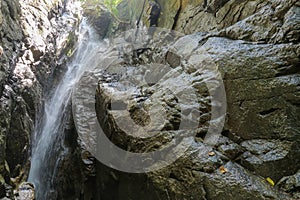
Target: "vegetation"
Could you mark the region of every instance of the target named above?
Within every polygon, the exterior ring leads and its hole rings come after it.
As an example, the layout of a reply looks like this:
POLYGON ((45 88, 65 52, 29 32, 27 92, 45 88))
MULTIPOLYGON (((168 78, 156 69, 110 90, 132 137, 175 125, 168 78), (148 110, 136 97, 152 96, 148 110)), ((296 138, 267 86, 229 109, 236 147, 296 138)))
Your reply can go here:
POLYGON ((110 11, 111 13, 117 17, 118 15, 118 11, 117 7, 122 0, 82 0, 80 1, 84 3, 84 7, 96 6, 101 4, 106 6, 110 11))
POLYGON ((111 12, 112 13, 116 16, 118 16, 118 11, 117 7, 119 3, 121 3, 122 0, 104 0, 104 3, 111 12))

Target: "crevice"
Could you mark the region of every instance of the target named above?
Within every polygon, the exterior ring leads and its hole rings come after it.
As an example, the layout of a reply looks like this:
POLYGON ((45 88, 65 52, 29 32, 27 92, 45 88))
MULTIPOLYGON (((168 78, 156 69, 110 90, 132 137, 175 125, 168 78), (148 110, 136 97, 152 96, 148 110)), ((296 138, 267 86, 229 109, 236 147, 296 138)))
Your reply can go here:
POLYGON ((239 9, 239 14, 237 20, 236 18, 237 21, 235 22, 237 22, 241 21, 241 17, 243 12, 245 8, 247 3, 249 2, 247 1, 248 2, 244 2, 243 7, 242 5, 240 11, 239 9))
POLYGON ((180 182, 184 182, 184 180, 175 175, 172 171, 169 176, 169 178, 173 179, 180 182))
POLYGON ((300 187, 298 187, 294 186, 293 189, 292 189, 287 192, 292 193, 299 193, 300 191, 300 187))
POLYGON ((204 0, 202 6, 203 4, 203 8, 206 8, 208 4, 207 1, 208 0, 204 0))
POLYGON ((218 1, 213 1, 208 3, 206 7, 205 12, 210 13, 211 13, 215 16, 213 17, 216 17, 216 13, 228 2, 230 1, 228 0, 222 0, 218 1))
POLYGON ((225 19, 229 14, 232 9, 232 6, 234 5, 230 5, 230 8, 229 8, 224 16, 218 23, 219 25, 222 21, 223 23, 225 19))
POLYGON ((146 0, 144 0, 142 10, 136 23, 137 30, 139 28, 140 24, 140 22, 142 18, 145 8, 146 0))
POLYGON ((195 136, 195 138, 200 138, 204 140, 205 137, 208 131, 207 129, 201 129, 198 131, 197 132, 195 136))
MULTIPOLYGON (((271 96, 267 97, 267 96, 262 98, 256 97, 258 98, 253 98, 245 99, 242 101, 247 102, 248 102, 260 100, 270 100, 274 98, 279 98, 283 96, 283 95, 294 94, 293 92, 289 92, 287 93, 276 95, 271 96)), ((237 99, 239 100, 233 101, 228 100, 227 103, 230 104, 238 104, 239 106, 241 99, 237 99)))
POLYGON ((273 108, 266 110, 258 113, 263 116, 265 115, 268 115, 280 109, 278 108, 273 108))
POLYGON ((208 38, 206 38, 201 40, 197 43, 199 44, 197 45, 202 46, 208 41, 208 38))
POLYGON ((300 107, 300 102, 297 101, 287 100, 287 102, 294 106, 300 107))
POLYGON ((204 195, 204 199, 207 200, 212 199, 209 197, 208 190, 208 189, 206 185, 206 181, 205 180, 202 187, 205 193, 204 195))
POLYGON ((182 0, 180 0, 180 7, 178 9, 176 14, 174 18, 174 22, 172 27, 172 31, 173 29, 174 31, 177 26, 180 14, 181 14, 182 8, 182 0))
POLYGON ((225 137, 229 138, 230 132, 229 130, 225 130, 221 132, 221 135, 225 137))
POLYGON ((300 68, 297 67, 299 63, 295 63, 295 65, 286 66, 282 66, 278 68, 278 73, 275 74, 275 77, 279 77, 284 76, 295 74, 300 72, 300 68))
POLYGON ((188 17, 189 18, 185 20, 185 23, 183 27, 182 25, 182 29, 185 29, 187 25, 188 25, 190 21, 194 19, 194 17, 195 17, 199 14, 204 11, 204 8, 202 7, 200 7, 200 9, 196 11, 191 15, 188 17))

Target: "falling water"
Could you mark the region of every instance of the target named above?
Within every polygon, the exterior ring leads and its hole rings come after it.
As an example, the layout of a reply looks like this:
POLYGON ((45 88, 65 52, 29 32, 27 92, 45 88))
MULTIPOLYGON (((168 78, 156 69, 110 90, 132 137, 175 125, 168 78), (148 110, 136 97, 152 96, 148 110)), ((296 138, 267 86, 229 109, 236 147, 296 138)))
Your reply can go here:
POLYGON ((37 200, 51 199, 54 179, 56 175, 57 168, 62 158, 68 153, 68 149, 64 145, 64 129, 69 117, 68 115, 69 103, 73 87, 85 70, 94 65, 96 55, 99 50, 104 48, 93 29, 88 26, 85 20, 83 20, 80 26, 79 35, 76 53, 72 62, 67 66, 67 70, 59 84, 55 89, 53 94, 45 103, 44 111, 41 117, 41 122, 37 124, 34 135, 32 152, 31 165, 28 181, 34 183, 36 191, 37 200))

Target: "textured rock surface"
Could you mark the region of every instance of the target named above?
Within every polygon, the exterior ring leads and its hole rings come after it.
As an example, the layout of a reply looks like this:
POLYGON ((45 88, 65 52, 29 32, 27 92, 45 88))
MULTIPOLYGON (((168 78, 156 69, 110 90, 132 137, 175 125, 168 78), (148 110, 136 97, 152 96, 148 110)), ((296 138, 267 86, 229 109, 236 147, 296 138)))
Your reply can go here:
MULTIPOLYGON (((150 42, 146 48, 133 49, 122 57, 116 48, 110 49, 99 65, 105 66, 111 64, 106 72, 102 71, 97 93, 97 109, 99 121, 107 135, 118 147, 135 152, 146 152, 158 149, 180 134, 179 127, 180 121, 188 117, 182 115, 176 98, 172 92, 162 89, 163 84, 154 84, 156 79, 165 74, 170 75, 167 84, 185 92, 191 87, 197 92, 194 97, 200 101, 184 105, 185 110, 199 110, 196 114, 200 116, 199 126, 189 133, 193 136, 191 145, 186 153, 171 165, 158 171, 144 174, 130 174, 117 171, 102 165, 81 146, 76 143, 76 132, 72 123, 66 129, 66 141, 70 151, 58 167, 60 178, 55 180, 57 191, 53 191, 53 199, 74 199, 78 198, 97 199, 299 199, 300 135, 299 97, 300 91, 299 58, 300 52, 299 39, 300 21, 299 2, 295 0, 280 1, 252 0, 179 0, 135 1, 124 0, 117 7, 120 13, 110 13, 102 6, 86 9, 86 13, 101 37, 111 36, 115 33, 137 24, 177 30, 186 34, 194 34, 182 38, 176 43, 169 41, 165 43, 160 38, 150 42), (205 85, 205 72, 212 72, 211 63, 220 71, 224 82, 227 98, 227 112, 225 126, 221 136, 216 144, 212 147, 203 142, 210 122, 212 102, 209 97, 209 92, 205 85), (163 121, 160 117, 161 107, 166 110, 166 120, 156 137, 143 140, 126 134, 123 127, 133 122, 141 126, 156 125, 163 121), (111 108, 110 100, 117 100, 125 95, 130 97, 128 104, 123 104, 115 110, 111 108), (132 76, 131 81, 152 80, 148 85, 128 85, 123 81, 132 76), (127 122, 129 116, 118 114, 118 110, 127 109, 132 120, 127 122), (158 67, 147 71, 151 62, 159 63, 158 67), (266 181, 267 176, 275 181, 276 187, 266 181), (167 66, 168 70, 160 71, 162 66, 167 66), (155 104, 160 106, 151 109, 155 104)), ((57 64, 64 64, 73 51, 73 45, 76 38, 72 28, 76 23, 76 19, 62 22, 61 13, 66 10, 62 1, 34 1, 0 0, 0 127, 0 198, 13 198, 13 187, 26 179, 28 168, 27 161, 30 148, 30 137, 41 105, 43 92, 57 83, 64 68, 57 68, 57 64), (67 55, 58 60, 60 54, 67 55)), ((25 182, 21 187, 27 195, 33 191, 25 182)), ((139 134, 138 130, 132 134, 139 134)))
POLYGON ((172 28, 181 32, 188 34, 194 33, 195 31, 208 32, 221 30, 228 27, 226 30, 228 38, 242 39, 254 41, 265 41, 280 42, 299 41, 299 11, 299 6, 297 0, 281 1, 249 0, 181 0, 179 1, 173 0, 167 1, 158 1, 163 8, 158 22, 158 26, 171 29, 172 28))
POLYGON ((114 6, 116 7, 110 5, 110 2, 115 2, 113 1, 91 0, 85 0, 82 6, 83 8, 83 13, 84 15, 99 34, 100 38, 113 37, 117 33, 122 32, 136 26, 138 24, 142 24, 142 15, 145 7, 143 1, 137 0, 123 0, 118 2, 120 3, 114 6))
POLYGON ((113 22, 114 24, 114 19, 112 15, 106 7, 98 2, 96 3, 90 3, 88 0, 84 5, 84 12, 85 16, 89 19, 89 21, 97 31, 99 34, 101 38, 107 37, 112 28, 113 22))
MULTIPOLYGON (((28 160, 29 159, 32 134, 39 110, 42 104, 42 98, 43 92, 52 88, 50 79, 58 65, 59 61, 58 59, 61 54, 65 54, 66 49, 73 45, 69 41, 69 35, 73 34, 78 20, 62 18, 62 13, 71 12, 65 8, 67 2, 52 0, 54 1, 43 1, 27 0, 23 1, 13 0, 1 0, 0 3, 0 40, 1 51, 0 76, 0 123, 1 127, 0 132, 0 178, 1 186, 6 186, 9 190, 26 180, 30 164, 28 160)), ((2 195, 1 189, 1 197, 7 196, 8 198, 12 198, 11 194, 2 195)), ((60 61, 64 63, 64 58, 60 61)), ((25 197, 22 199, 29 199, 25 197)))
POLYGON ((294 198, 297 199, 299 199, 300 195, 300 190, 299 192, 300 186, 300 171, 299 171, 295 174, 290 176, 284 177, 278 182, 278 187, 282 189, 284 191, 288 193, 292 193, 294 198))
MULTIPOLYGON (((294 106, 288 103, 288 98, 276 99, 275 103, 282 106, 279 115, 285 116, 287 121, 281 120, 282 124, 277 124, 278 112, 274 117, 272 112, 265 113, 263 109, 271 110, 262 102, 267 101, 269 106, 273 107, 272 98, 274 94, 280 95, 280 90, 289 97, 288 93, 295 94, 299 90, 297 81, 285 82, 285 77, 293 77, 298 75, 282 74, 277 79, 277 64, 286 56, 285 49, 298 49, 298 45, 258 45, 216 37, 209 38, 204 45, 200 45, 191 54, 188 37, 184 37, 180 47, 181 51, 188 53, 181 57, 181 63, 176 69, 181 73, 176 76, 171 76, 172 72, 167 73, 171 79, 167 82, 169 87, 176 84, 182 79, 187 86, 181 85, 180 91, 187 91, 190 85, 199 90, 199 96, 207 94, 201 87, 201 73, 194 73, 200 66, 203 59, 201 52, 206 52, 216 65, 223 75, 225 87, 227 91, 228 115, 226 126, 226 137, 219 142, 218 148, 221 152, 216 151, 215 159, 211 159, 208 152, 203 152, 203 145, 200 138, 188 152, 198 152, 198 156, 193 154, 180 159, 166 169, 148 174, 149 184, 153 184, 160 195, 154 198, 165 199, 167 194, 171 198, 220 199, 269 199, 288 198, 271 188, 263 178, 270 177, 276 181, 285 175, 295 173, 299 168, 299 149, 297 140, 299 136, 297 131, 299 126, 296 122, 289 125, 288 121, 298 121, 297 114, 287 115, 288 106, 294 106), (242 105, 253 104, 252 108, 246 108, 240 111, 241 106, 240 102, 235 108, 235 102, 239 102, 242 98, 242 105), (219 171, 219 166, 223 166, 229 171, 224 174, 219 171), (254 113, 244 118, 242 116, 250 111, 254 113), (264 114, 270 117, 268 121, 260 122, 265 119, 264 114), (254 175, 249 171, 254 171, 259 176, 254 175), (276 125, 284 130, 279 131, 276 125), (236 160, 235 164, 228 160, 236 160), (273 87, 273 90, 263 89, 273 87), (296 130, 287 132, 286 129, 296 130), (167 193, 163 194, 166 186, 167 193), (269 55, 266 61, 265 55, 269 55), (194 67, 191 63, 197 63, 194 67), (186 183, 189 187, 183 187, 186 183), (239 83, 234 83, 235 79, 239 83), (190 83, 187 80, 194 81, 190 83)), ((138 73, 133 72, 150 68, 138 63, 133 69, 129 65, 124 72, 124 64, 120 66, 116 65, 111 68, 116 75, 104 74, 99 86, 98 104, 99 120, 107 136, 116 144, 125 149, 130 149, 134 152, 146 152, 157 148, 170 141, 170 137, 177 132, 179 118, 181 110, 177 108, 173 101, 172 94, 165 94, 160 85, 138 87, 123 85, 122 76, 129 77, 137 77, 138 73), (130 121, 123 121, 129 118, 117 110, 111 110, 111 102, 118 101, 125 93, 131 99, 125 108, 129 111, 131 117, 138 125, 144 125, 148 123, 149 108, 153 105, 149 97, 157 97, 167 112, 167 121, 159 134, 154 138, 141 141, 128 136, 125 128, 129 126, 130 121)), ((203 125, 197 130, 196 138, 203 135, 203 129, 207 131, 207 119, 205 115, 209 114, 208 99, 200 98, 203 103, 200 118, 206 120, 202 121, 203 125)), ((154 109, 151 117, 155 116, 151 121, 159 120, 160 110, 154 109)), ((146 62, 143 58, 154 58, 158 55, 148 54, 138 61, 142 63, 146 62)), ((196 109, 198 104, 192 104, 189 109, 196 109)), ((295 105, 292 110, 297 110, 299 106, 295 105)), ((153 52, 165 52, 154 49, 153 52)), ((168 65, 164 60, 161 64, 168 65)), ((136 135, 142 134, 137 130, 136 135)), ((296 54, 290 56, 297 58, 296 54)), ((101 169, 99 177, 102 177, 101 169)), ((100 178, 100 182, 106 181, 100 178)))
MULTIPOLYGON (((295 1, 232 1, 157 1, 162 9, 156 25, 190 34, 196 31, 206 32, 184 37, 178 44, 177 53, 170 52, 162 40, 152 41, 142 50, 133 49, 131 54, 119 57, 120 53, 115 49, 107 54, 113 55, 102 62, 104 67, 109 62, 113 63, 100 79, 97 98, 97 109, 99 121, 108 137, 118 146, 133 152, 145 152, 157 149, 167 143, 178 133, 179 109, 171 94, 164 93, 158 84, 138 86, 125 84, 124 77, 140 80, 138 71, 143 72, 145 80, 148 76, 156 77, 161 73, 147 74, 148 64, 154 62, 181 72, 179 76, 173 76, 168 84, 175 85, 181 81, 187 81, 187 85, 197 89, 201 110, 201 125, 194 134, 194 141, 187 153, 170 166, 158 171, 141 175, 122 173, 106 167, 99 163, 97 165, 98 195, 105 199, 137 199, 141 198, 158 199, 293 199, 299 198, 298 171, 300 167, 299 142, 299 79, 300 50, 299 41, 299 3, 295 1), (205 98, 209 94, 201 81, 201 74, 193 73, 210 65, 202 60, 206 58, 210 58, 222 75, 226 91, 227 101, 227 116, 222 135, 212 149, 203 143, 210 117, 210 100, 205 98), (153 120, 159 121, 160 109, 151 110, 151 95, 155 96, 167 111, 167 121, 155 138, 143 140, 128 135, 121 122, 128 125, 128 116, 117 112, 123 109, 128 111, 133 121, 140 126, 147 126, 153 120), (114 110, 110 102, 118 101, 125 95, 130 95, 130 101, 114 110), (265 180, 270 177, 275 183, 280 182, 274 187, 265 180), (111 197, 107 195, 117 190, 111 197), (136 188, 143 192, 136 193, 136 188), (143 181, 147 185, 140 185, 143 181), (159 45, 162 49, 156 50, 159 45)), ((147 0, 143 20, 149 27, 151 23, 151 9, 154 3, 147 0)), ((171 74, 168 70, 162 73, 171 74)))

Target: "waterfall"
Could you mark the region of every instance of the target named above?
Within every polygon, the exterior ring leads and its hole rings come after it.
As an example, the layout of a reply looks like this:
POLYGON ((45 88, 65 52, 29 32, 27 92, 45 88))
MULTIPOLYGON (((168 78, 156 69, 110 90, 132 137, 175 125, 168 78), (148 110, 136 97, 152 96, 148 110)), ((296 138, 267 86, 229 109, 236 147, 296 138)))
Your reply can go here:
POLYGON ((86 22, 86 20, 82 20, 79 30, 79 34, 76 52, 72 61, 68 64, 67 69, 62 79, 55 89, 50 98, 45 101, 44 111, 40 117, 40 122, 36 124, 34 135, 33 133, 33 138, 31 162, 31 166, 28 181, 33 183, 35 186, 37 200, 51 199, 56 194, 51 194, 53 187, 53 183, 56 176, 58 166, 63 157, 68 153, 68 148, 64 146, 64 130, 69 117, 67 113, 70 113, 70 99, 73 87, 79 79, 84 71, 89 67, 94 66, 95 62, 95 58, 99 49, 104 48, 99 39, 96 33, 86 22))

